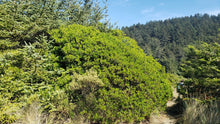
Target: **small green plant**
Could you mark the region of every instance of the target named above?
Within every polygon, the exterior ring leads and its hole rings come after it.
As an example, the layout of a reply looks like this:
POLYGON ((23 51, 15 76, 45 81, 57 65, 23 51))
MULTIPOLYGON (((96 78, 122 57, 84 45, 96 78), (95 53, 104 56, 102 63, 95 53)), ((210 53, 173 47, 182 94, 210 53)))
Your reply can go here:
POLYGON ((87 73, 81 75, 76 73, 73 75, 73 79, 71 83, 69 84, 69 88, 68 93, 69 91, 69 97, 72 102, 76 104, 75 109, 74 107, 75 117, 72 119, 77 120, 78 117, 82 118, 86 118, 89 119, 88 114, 87 116, 86 111, 93 111, 92 109, 95 107, 96 101, 97 92, 100 88, 104 86, 104 84, 100 78, 98 76, 97 72, 92 69, 89 70, 85 72, 87 73))

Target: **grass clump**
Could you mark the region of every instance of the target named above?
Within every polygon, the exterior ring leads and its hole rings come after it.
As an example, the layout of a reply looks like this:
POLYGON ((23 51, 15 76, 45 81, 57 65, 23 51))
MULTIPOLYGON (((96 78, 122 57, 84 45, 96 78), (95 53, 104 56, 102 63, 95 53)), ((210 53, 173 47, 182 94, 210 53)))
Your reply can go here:
POLYGON ((191 99, 187 101, 185 101, 185 110, 183 114, 183 124, 216 124, 220 123, 220 110, 219 101, 212 101, 208 103, 201 102, 200 100, 196 99, 191 99))

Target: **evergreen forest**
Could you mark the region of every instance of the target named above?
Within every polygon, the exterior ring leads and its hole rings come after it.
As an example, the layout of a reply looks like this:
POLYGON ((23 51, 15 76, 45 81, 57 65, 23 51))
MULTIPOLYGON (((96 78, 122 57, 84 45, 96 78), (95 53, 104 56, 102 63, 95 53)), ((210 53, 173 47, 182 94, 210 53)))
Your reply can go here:
MULTIPOLYGON (((180 80, 185 79, 185 86, 181 88, 179 94, 182 96, 178 102, 183 103, 192 99, 198 101, 203 105, 211 106, 215 101, 219 101, 220 91, 220 42, 219 38, 220 22, 220 15, 216 16, 211 16, 207 14, 202 15, 198 14, 188 17, 170 19, 163 21, 155 21, 144 24, 135 24, 130 27, 123 27, 120 31, 115 25, 111 24, 108 15, 108 1, 88 0, 0 0, 0 116, 0 124, 47 124, 104 123, 108 124, 115 123, 137 123, 148 122, 155 111, 166 112, 167 102, 172 99, 175 88, 180 80)), ((212 119, 219 123, 220 119, 212 119)), ((187 110, 181 103, 181 107, 185 110, 187 110)), ((214 117, 220 115, 219 111, 214 117)))
POLYGON ((211 16, 207 14, 196 14, 193 16, 185 16, 187 17, 168 19, 163 21, 159 21, 149 22, 145 24, 135 24, 129 27, 122 27, 122 29, 126 34, 128 36, 136 40, 138 44, 144 51, 148 55, 152 55, 156 59, 164 66, 166 67, 167 72, 174 73, 179 73, 179 68, 180 62, 186 59, 185 49, 188 45, 192 45, 197 46, 201 44, 201 42, 212 43, 216 42, 220 43, 219 37, 218 36, 220 24, 220 14, 217 16, 211 16))

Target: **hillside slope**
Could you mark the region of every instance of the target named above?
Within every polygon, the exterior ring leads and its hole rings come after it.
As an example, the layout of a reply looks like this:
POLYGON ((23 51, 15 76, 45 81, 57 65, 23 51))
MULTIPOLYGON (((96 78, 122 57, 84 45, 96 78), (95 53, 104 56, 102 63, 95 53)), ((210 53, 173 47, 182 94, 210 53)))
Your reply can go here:
POLYGON ((197 45, 201 43, 198 41, 213 42, 215 41, 220 42, 217 37, 218 31, 220 27, 220 14, 217 16, 211 16, 207 14, 202 15, 198 14, 189 17, 177 18, 170 19, 163 21, 157 21, 151 22, 144 24, 136 24, 130 27, 123 27, 122 30, 130 37, 135 39, 138 43, 138 44, 144 51, 147 55, 151 55, 155 58, 157 58, 160 63, 165 66, 167 71, 173 73, 178 72, 178 65, 182 58, 183 60, 185 55, 184 48, 188 45, 197 45))

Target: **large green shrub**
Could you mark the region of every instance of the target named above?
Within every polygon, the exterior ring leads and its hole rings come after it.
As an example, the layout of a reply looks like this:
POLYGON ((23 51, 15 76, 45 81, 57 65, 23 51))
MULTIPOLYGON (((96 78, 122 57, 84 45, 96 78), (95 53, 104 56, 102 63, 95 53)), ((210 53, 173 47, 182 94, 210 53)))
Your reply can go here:
MULTIPOLYGON (((98 30, 94 27, 87 27, 73 24, 66 27, 63 26, 58 29, 50 31, 51 37, 55 40, 54 45, 54 53, 58 58, 57 62, 70 73, 74 71, 81 74, 92 68, 98 72, 98 76, 105 85, 101 87, 94 93, 95 97, 95 105, 91 106, 94 108, 85 108, 80 112, 93 121, 109 122, 126 121, 140 121, 145 119, 145 117, 149 117, 150 113, 157 107, 164 108, 167 100, 171 95, 171 89, 167 74, 165 72, 164 68, 151 56, 146 56, 143 51, 138 47, 136 42, 130 38, 125 36, 120 30, 114 30, 104 33, 98 30)), ((82 98, 77 98, 73 97, 72 102, 82 102, 82 98)), ((75 95, 81 92, 71 92, 70 95, 75 95)))

